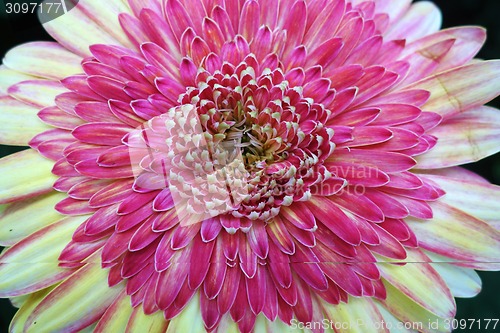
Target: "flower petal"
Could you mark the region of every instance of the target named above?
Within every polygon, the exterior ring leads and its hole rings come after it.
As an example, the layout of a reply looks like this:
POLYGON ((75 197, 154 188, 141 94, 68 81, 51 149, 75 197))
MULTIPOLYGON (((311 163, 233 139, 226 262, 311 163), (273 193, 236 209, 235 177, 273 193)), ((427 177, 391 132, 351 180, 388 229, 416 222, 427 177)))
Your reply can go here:
POLYGON ((383 280, 385 288, 387 292, 387 297, 382 303, 393 315, 403 322, 417 323, 418 331, 424 333, 428 333, 451 332, 450 328, 446 324, 453 317, 441 318, 428 311, 416 303, 395 287, 386 281, 383 280), (434 327, 430 327, 427 323, 436 323, 434 327))
POLYGON ((2 176, 0 179, 0 203, 8 203, 50 192, 53 184, 56 178, 50 171, 53 165, 53 162, 39 155, 36 151, 29 149, 0 159, 0 173, 2 176))
POLYGON ((47 80, 31 80, 29 81, 24 81, 11 86, 8 90, 8 94, 18 100, 37 107, 45 107, 53 105, 57 95, 67 92, 67 89, 62 86, 59 82, 47 80))
POLYGON ((184 310, 177 316, 171 320, 168 326, 167 333, 189 332, 194 333, 203 333, 206 331, 204 327, 202 317, 200 311, 200 307, 199 296, 195 296, 188 304, 184 310))
POLYGON ((15 71, 9 68, 4 65, 0 65, 0 95, 7 95, 7 89, 12 85, 22 81, 31 80, 36 78, 29 75, 15 71))
POLYGON ((159 311, 151 315, 146 315, 142 306, 137 306, 133 311, 131 315, 126 328, 124 332, 129 333, 139 332, 157 333, 161 333, 165 332, 168 326, 169 322, 165 320, 163 313, 159 311))
MULTIPOLYGON (((132 44, 120 26, 118 18, 120 13, 131 13, 128 6, 126 5, 125 1, 119 0, 100 1, 90 0, 86 0, 78 2, 77 7, 87 16, 89 20, 118 41, 122 45, 128 47, 132 47, 132 44)), ((82 31, 78 31, 78 36, 82 34, 82 31)))
POLYGON ((11 246, 23 238, 28 236, 33 232, 55 222, 63 217, 53 209, 56 203, 65 198, 65 194, 53 192, 49 194, 10 204, 1 208, 3 210, 0 216, 0 224, 3 226, 0 229, 0 246, 11 246), (32 213, 36 210, 36 214, 32 213))
POLYGON ((26 146, 33 137, 51 128, 43 123, 37 116, 39 109, 28 105, 7 96, 0 96, 0 122, 2 125, 0 128, 0 142, 3 144, 21 146, 26 146))
POLYGON ((31 42, 16 47, 7 52, 3 61, 6 66, 11 69, 19 72, 42 78, 59 80, 71 75, 82 73, 81 58, 65 49, 65 48, 54 42, 31 42))
POLYGON ((438 138, 436 146, 428 152, 417 157, 417 168, 430 169, 454 166, 476 161, 496 153, 500 150, 500 146, 497 141, 500 136, 500 110, 483 106, 452 117, 448 119, 429 133, 438 138))
POLYGON ((401 16, 405 14, 408 10, 411 4, 412 0, 401 0, 396 2, 389 0, 378 0, 376 3, 376 12, 381 13, 385 13, 389 15, 392 22, 393 22, 401 18, 401 16))
POLYGON ((133 309, 131 305, 129 296, 123 291, 107 309, 106 311, 99 321, 94 331, 95 333, 118 332, 124 332, 133 309))
POLYGON ((500 60, 492 60, 490 61, 482 61, 459 67, 443 72, 437 74, 406 87, 405 89, 423 89, 432 93, 429 101, 421 108, 427 111, 435 112, 446 118, 452 115, 489 102, 500 94, 500 88, 498 84, 500 77, 500 60))
POLYGON ((434 216, 431 220, 425 221, 420 221, 406 218, 408 225, 416 235, 422 248, 431 251, 449 258, 454 258, 449 262, 455 262, 461 266, 465 267, 481 269, 481 267, 491 270, 500 268, 498 261, 500 254, 500 233, 484 222, 473 217, 443 202, 437 201, 430 204, 433 209, 434 216), (448 222, 453 220, 453 224, 448 222))
POLYGON ((327 198, 319 197, 314 197, 307 203, 310 209, 310 210, 315 212, 316 218, 322 222, 330 230, 337 236, 349 244, 356 245, 360 244, 361 240, 361 236, 359 231, 352 221, 337 204, 335 201, 327 198))
POLYGON ((72 271, 58 266, 58 256, 70 239, 77 226, 84 221, 80 218, 68 218, 59 222, 49 226, 35 233, 13 246, 0 257, 0 282, 1 280, 0 293, 0 297, 15 296, 32 292, 45 288, 57 282, 70 275, 72 271))
POLYGON ((486 183, 482 181, 474 179, 466 179, 462 177, 458 179, 439 175, 429 175, 425 174, 424 177, 429 179, 438 184, 447 194, 439 200, 470 215, 489 223, 495 222, 499 220, 498 211, 498 203, 494 200, 490 198, 495 198, 498 194, 500 187, 496 185, 486 183))
POLYGON ((480 278, 476 271, 472 269, 464 268, 444 262, 447 259, 443 257, 430 252, 425 251, 427 256, 432 259, 433 262, 432 266, 444 280, 448 286, 454 297, 467 298, 476 296, 481 290, 482 283, 480 278))
POLYGON ((365 149, 358 149, 340 149, 336 150, 332 157, 328 158, 326 162, 332 161, 337 161, 355 164, 364 165, 371 167, 378 168, 385 172, 399 172, 409 170, 416 164, 415 160, 408 156, 400 153, 382 151, 365 149))
POLYGON ((432 261, 419 250, 411 249, 405 249, 408 255, 404 266, 394 264, 387 262, 379 262, 377 266, 385 280, 390 283, 415 302, 427 310, 440 317, 454 317, 456 310, 455 302, 452 295, 446 284, 440 276, 428 262, 432 261))
MULTIPOLYGON (((70 11, 59 17, 44 24, 44 28, 58 43, 70 51, 81 56, 90 56, 89 46, 95 44, 120 45, 119 41, 108 33, 88 16, 84 12, 81 7, 77 5, 70 11)), ((123 31, 119 26, 116 30, 123 31)), ((116 22, 118 18, 118 14, 115 15, 116 22)), ((88 1, 81 2, 92 2, 96 3, 97 1, 88 1)))
POLYGON ((352 328, 357 327, 362 327, 362 332, 367 333, 372 332, 376 333, 385 332, 390 332, 388 328, 384 325, 379 329, 375 324, 381 323, 384 319, 374 302, 369 298, 358 298, 350 297, 348 302, 335 305, 328 304, 323 302, 322 306, 327 317, 331 320, 337 323, 343 323, 343 325, 336 326, 336 332, 353 332, 352 328))
POLYGON ((427 36, 406 45, 402 55, 407 55, 419 50, 421 50, 440 42, 451 39, 455 41, 451 49, 441 60, 436 72, 440 72, 466 64, 469 61, 477 54, 484 43, 486 39, 486 32, 484 28, 480 27, 456 27, 442 30, 433 34, 427 36))
POLYGON ((13 319, 9 328, 9 332, 16 333, 20 333, 24 332, 24 328, 26 321, 31 314, 33 310, 46 296, 49 292, 53 290, 54 286, 47 288, 30 294, 28 298, 21 307, 16 313, 13 319))
POLYGON ((397 23, 393 25, 389 33, 384 37, 387 39, 404 39, 411 41, 427 35, 433 32, 438 31, 441 26, 442 20, 441 13, 435 4, 429 1, 423 1, 413 4, 411 7, 401 19, 397 23))
POLYGON ((109 287, 107 281, 108 270, 100 268, 100 264, 91 262, 79 270, 58 286, 51 292, 45 298, 34 310, 28 319, 25 328, 26 330, 33 329, 40 331, 54 332, 59 331, 78 331, 90 325, 95 322, 103 315, 105 311, 113 302, 123 288, 123 285, 118 285, 113 287, 109 287), (79 306, 74 306, 76 302, 79 306))

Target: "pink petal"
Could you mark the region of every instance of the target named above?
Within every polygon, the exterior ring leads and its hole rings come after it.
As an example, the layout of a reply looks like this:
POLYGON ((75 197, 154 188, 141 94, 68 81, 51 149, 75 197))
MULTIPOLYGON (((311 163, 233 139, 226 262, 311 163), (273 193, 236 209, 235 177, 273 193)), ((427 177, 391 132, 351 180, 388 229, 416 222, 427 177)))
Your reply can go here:
POLYGON ((315 197, 308 202, 310 209, 314 211, 317 218, 335 234, 340 238, 350 244, 356 245, 361 242, 361 237, 358 230, 351 221, 333 201, 326 198, 319 197, 315 197))

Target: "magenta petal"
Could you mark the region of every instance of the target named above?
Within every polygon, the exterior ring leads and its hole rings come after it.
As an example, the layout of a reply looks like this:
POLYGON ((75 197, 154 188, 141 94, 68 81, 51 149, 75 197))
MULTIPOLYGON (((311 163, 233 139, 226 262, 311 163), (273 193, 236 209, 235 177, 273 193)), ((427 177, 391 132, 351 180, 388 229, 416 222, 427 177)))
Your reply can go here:
POLYGON ((155 197, 153 203, 153 209, 156 211, 160 212, 169 210, 173 208, 174 206, 174 201, 171 194, 169 189, 163 189, 159 194, 155 195, 155 197))
POLYGON ((160 309, 166 309, 172 304, 179 293, 185 278, 186 278, 187 272, 189 266, 184 263, 174 263, 167 269, 160 273, 160 274, 156 288, 156 303, 160 309), (172 279, 174 279, 179 283, 171 283, 172 279))
POLYGON ((273 264, 269 266, 269 269, 274 281, 278 283, 281 287, 285 288, 289 288, 292 281, 292 273, 290 267, 289 258, 286 254, 282 252, 274 245, 270 244, 269 253, 269 259, 273 264))
POLYGON ((215 300, 208 299, 203 293, 200 297, 201 313, 205 326, 207 330, 211 330, 219 323, 221 315, 218 310, 217 305, 215 300))
POLYGON ((269 250, 269 241, 268 236, 265 229, 265 225, 257 223, 254 223, 250 229, 248 233, 247 240, 249 243, 252 250, 259 258, 264 259, 266 258, 269 250))
POLYGON ((407 208, 401 203, 392 197, 386 194, 381 191, 375 189, 373 190, 367 189, 365 194, 372 202, 378 206, 383 213, 385 217, 396 218, 403 218, 408 216, 409 212, 407 208))
POLYGON ((269 237, 278 248, 284 253, 292 255, 295 251, 295 244, 292 237, 288 231, 280 218, 275 217, 274 222, 270 224, 267 228, 267 232, 269 237))
POLYGON ((89 207, 88 201, 84 200, 78 200, 71 198, 66 198, 59 202, 54 208, 62 214, 71 215, 84 215, 94 213, 96 209, 89 207))
POLYGON ((184 227, 182 226, 177 227, 173 232, 171 242, 171 246, 173 250, 177 250, 181 249, 185 247, 192 242, 193 238, 197 235, 201 227, 199 223, 198 223, 184 227))
POLYGON ((203 241, 208 243, 209 242, 213 241, 219 234, 222 228, 222 226, 218 218, 211 218, 201 222, 202 224, 200 232, 203 241))
POLYGON ((217 298, 217 305, 220 313, 226 313, 231 308, 235 301, 240 282, 241 276, 241 270, 238 268, 234 268, 228 267, 225 278, 224 283, 220 292, 217 298))
POLYGON ((121 144, 123 137, 130 131, 130 127, 123 125, 112 123, 94 123, 90 124, 86 124, 79 126, 73 130, 72 134, 78 139, 83 142, 92 144, 107 145, 113 146, 121 144))
POLYGON ((374 246, 370 246, 370 250, 374 252, 390 258, 398 259, 402 260, 406 258, 407 255, 405 249, 397 239, 384 229, 377 225, 373 225, 373 227, 376 231, 379 236, 381 241, 380 245, 374 246))
POLYGON ((128 147, 122 145, 108 149, 97 158, 97 165, 104 167, 109 167, 130 166, 130 152, 128 147))
POLYGON ((259 1, 249 0, 244 3, 242 10, 240 22, 239 26, 238 31, 244 38, 248 40, 252 40, 257 31, 260 26, 260 10, 259 1))
POLYGON ((117 221, 115 216, 116 212, 116 206, 111 206, 100 209, 87 220, 85 224, 85 234, 89 235, 93 235, 98 234, 102 232, 115 225, 117 221))
POLYGON ((223 257, 221 249, 224 245, 218 240, 210 263, 210 267, 207 275, 214 277, 211 279, 206 279, 203 284, 204 293, 208 299, 214 299, 221 292, 226 274, 226 270, 229 269, 223 257))
POLYGON ((304 322, 311 322, 313 319, 313 310, 314 306, 313 304, 314 300, 306 284, 299 282, 297 285, 298 297, 301 301, 297 303, 294 309, 295 315, 299 321, 304 322))
POLYGON ((75 105, 74 110, 75 113, 84 120, 88 122, 110 122, 119 123, 119 121, 111 111, 108 104, 103 102, 90 102, 82 102, 75 105))
POLYGON ((361 236, 357 228, 353 227, 351 221, 334 202, 328 199, 319 197, 316 197, 309 202, 311 209, 315 209, 317 218, 335 234, 349 244, 358 245, 361 241, 361 236))
POLYGON ((149 218, 140 226, 131 238, 128 246, 129 250, 133 252, 138 251, 143 249, 159 238, 161 234, 152 230, 152 222, 153 218, 149 218))
POLYGON ((246 288, 250 307, 253 313, 256 315, 262 311, 264 307, 266 296, 266 276, 264 272, 265 268, 262 266, 258 265, 255 276, 251 278, 246 278, 246 288))
POLYGON ((188 282, 189 286, 192 290, 196 290, 203 282, 208 272, 210 266, 210 262, 215 244, 214 241, 207 243, 203 242, 201 238, 197 236, 193 242, 193 248, 190 260, 190 268, 188 278, 188 282))
MULTIPOLYGON (((257 263, 257 255, 253 252, 248 243, 241 239, 239 245, 239 253, 238 251, 240 262, 240 266, 242 270, 246 277, 251 279, 255 276, 257 269, 258 264, 257 263)), ((240 237, 241 238, 244 236, 240 237)))
POLYGON ((298 247, 296 253, 293 258, 293 262, 291 264, 292 268, 303 281, 309 286, 317 290, 323 291, 328 288, 328 283, 319 265, 314 261, 319 261, 311 250, 307 248, 298 247))
POLYGON ((345 162, 356 163, 377 167, 386 172, 396 172, 409 170, 416 165, 416 161, 410 157, 399 153, 389 152, 383 152, 372 150, 351 149, 349 150, 337 150, 335 156, 336 160, 345 162))
POLYGON ((289 207, 283 207, 281 211, 281 216, 293 224, 298 228, 306 230, 312 230, 316 228, 316 223, 314 215, 310 210, 306 204, 299 202, 297 202, 289 207))
POLYGON ((83 124, 83 121, 79 118, 70 114, 66 113, 57 107, 46 107, 39 112, 38 116, 41 120, 50 125, 63 129, 72 130, 76 127, 83 124))
POLYGON ((342 191, 342 192, 335 196, 331 197, 331 200, 337 205, 344 208, 349 211, 358 216, 372 222, 380 222, 384 220, 384 216, 382 211, 372 202, 366 197, 355 192, 353 189, 342 191))

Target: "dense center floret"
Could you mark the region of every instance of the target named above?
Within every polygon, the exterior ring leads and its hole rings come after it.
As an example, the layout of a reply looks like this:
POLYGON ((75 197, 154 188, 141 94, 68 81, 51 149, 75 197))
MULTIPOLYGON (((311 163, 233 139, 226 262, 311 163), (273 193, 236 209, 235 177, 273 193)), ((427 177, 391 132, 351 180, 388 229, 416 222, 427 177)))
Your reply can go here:
MULTIPOLYGON (((203 218, 228 213, 237 218, 246 217, 252 220, 267 220, 277 215, 282 205, 287 206, 296 201, 308 200, 311 194, 311 187, 331 177, 330 173, 322 166, 322 162, 334 151, 333 130, 325 127, 330 111, 306 96, 303 87, 291 85, 280 67, 273 70, 259 66, 253 55, 249 55, 243 62, 236 66, 226 62, 215 70, 199 68, 193 84, 179 98, 179 106, 170 109, 167 113, 150 120, 139 136, 154 153, 149 149, 151 170, 159 174, 163 172, 173 194, 182 199, 180 205, 192 214, 201 214, 203 218)), ((139 164, 144 168, 145 164, 141 156, 139 164)))

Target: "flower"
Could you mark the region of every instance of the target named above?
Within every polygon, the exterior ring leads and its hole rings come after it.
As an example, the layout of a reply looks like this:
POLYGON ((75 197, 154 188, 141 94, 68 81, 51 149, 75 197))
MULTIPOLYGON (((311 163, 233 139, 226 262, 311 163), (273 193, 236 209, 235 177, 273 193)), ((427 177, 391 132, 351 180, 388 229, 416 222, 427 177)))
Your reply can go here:
POLYGON ((440 30, 440 13, 433 3, 408 1, 244 0, 86 1, 44 26, 58 43, 40 42, 18 46, 7 54, 0 70, 1 143, 32 147, 1 160, 1 202, 5 204, 0 227, 0 244, 9 247, 0 258, 0 294, 20 307, 11 325, 11 331, 74 332, 89 328, 99 332, 119 331, 200 332, 284 332, 293 329, 323 332, 325 321, 367 331, 415 322, 419 331, 447 331, 455 312, 454 297, 472 297, 480 291, 480 281, 474 270, 499 270, 500 234, 495 201, 499 188, 458 166, 498 152, 499 111, 482 105, 499 95, 500 62, 473 60, 485 40, 485 31, 475 26, 440 30))

